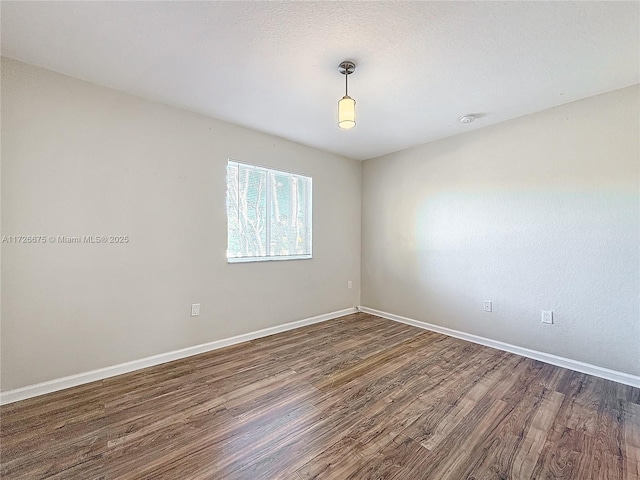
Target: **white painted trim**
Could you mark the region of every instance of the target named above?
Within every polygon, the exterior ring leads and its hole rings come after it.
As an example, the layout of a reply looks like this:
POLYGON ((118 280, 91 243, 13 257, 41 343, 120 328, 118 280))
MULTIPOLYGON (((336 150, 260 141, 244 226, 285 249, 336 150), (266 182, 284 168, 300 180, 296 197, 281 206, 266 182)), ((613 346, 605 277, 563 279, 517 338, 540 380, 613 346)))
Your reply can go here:
POLYGON ((420 321, 362 306, 358 306, 359 311, 417 327, 486 346, 516 354, 568 369, 639 388, 640 388, 640 376, 633 375, 554 355, 517 346, 475 335, 420 321))
POLYGON ((80 385, 149 367, 191 356, 229 346, 313 324, 322 322, 357 312, 357 308, 353 307, 342 310, 328 313, 240 335, 228 338, 144 358, 124 363, 69 376, 44 382, 0 393, 0 404, 3 405, 80 385))

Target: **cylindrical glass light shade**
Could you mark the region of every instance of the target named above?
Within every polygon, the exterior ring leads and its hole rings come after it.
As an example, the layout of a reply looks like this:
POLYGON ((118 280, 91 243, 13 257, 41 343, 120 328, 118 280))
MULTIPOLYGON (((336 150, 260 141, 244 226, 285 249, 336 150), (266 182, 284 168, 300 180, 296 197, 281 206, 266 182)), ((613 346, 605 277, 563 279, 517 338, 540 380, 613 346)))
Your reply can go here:
POLYGON ((345 129, 349 129, 355 127, 356 124, 355 119, 355 100, 346 95, 338 102, 338 123, 340 128, 345 129))

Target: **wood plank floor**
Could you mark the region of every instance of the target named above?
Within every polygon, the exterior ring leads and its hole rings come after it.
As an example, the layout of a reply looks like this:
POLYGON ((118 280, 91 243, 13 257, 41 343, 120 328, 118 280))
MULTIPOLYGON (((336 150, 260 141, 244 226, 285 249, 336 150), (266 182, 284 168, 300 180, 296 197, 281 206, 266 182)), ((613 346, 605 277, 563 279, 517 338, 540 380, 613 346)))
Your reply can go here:
POLYGON ((287 479, 432 479, 436 480, 539 479, 640 479, 640 390, 372 316, 360 313, 1 407, 1 478, 6 479, 287 479))

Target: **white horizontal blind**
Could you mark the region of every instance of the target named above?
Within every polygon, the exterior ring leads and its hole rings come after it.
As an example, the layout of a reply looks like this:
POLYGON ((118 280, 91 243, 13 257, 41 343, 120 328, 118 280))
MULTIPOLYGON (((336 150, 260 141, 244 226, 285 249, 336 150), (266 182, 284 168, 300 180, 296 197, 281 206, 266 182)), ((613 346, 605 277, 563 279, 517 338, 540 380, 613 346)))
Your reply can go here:
POLYGON ((229 161, 227 168, 227 200, 228 238, 227 257, 230 262, 310 258, 312 253, 312 179, 305 176, 229 161))

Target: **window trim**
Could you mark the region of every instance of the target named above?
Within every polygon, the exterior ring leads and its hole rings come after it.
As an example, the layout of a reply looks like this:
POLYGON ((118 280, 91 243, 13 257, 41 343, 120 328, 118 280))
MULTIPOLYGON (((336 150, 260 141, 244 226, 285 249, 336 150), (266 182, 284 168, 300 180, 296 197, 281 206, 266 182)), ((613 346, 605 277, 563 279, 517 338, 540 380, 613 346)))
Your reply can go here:
POLYGON ((227 257, 227 263, 244 263, 263 262, 274 261, 297 260, 306 260, 313 259, 312 254, 302 254, 293 256, 290 255, 286 256, 257 257, 227 257))
MULTIPOLYGON (((229 229, 228 225, 229 218, 227 213, 227 247, 226 258, 228 264, 235 263, 246 263, 276 261, 303 260, 313 259, 313 196, 313 176, 309 174, 303 174, 291 171, 285 171, 251 163, 228 158, 225 168, 226 173, 225 178, 228 173, 228 169, 230 164, 242 165, 252 167, 259 170, 265 170, 267 174, 272 173, 284 175, 293 175, 309 179, 306 197, 306 211, 307 219, 311 224, 307 225, 309 238, 309 253, 294 255, 277 255, 263 256, 241 257, 228 257, 229 235, 229 229)), ((271 209, 266 207, 265 217, 265 225, 267 241, 267 246, 270 246, 270 231, 271 227, 270 223, 271 209)), ((271 187, 270 182, 266 181, 266 198, 269 199, 271 194, 271 187)), ((227 178, 225 193, 225 206, 228 187, 228 180, 227 178)))

